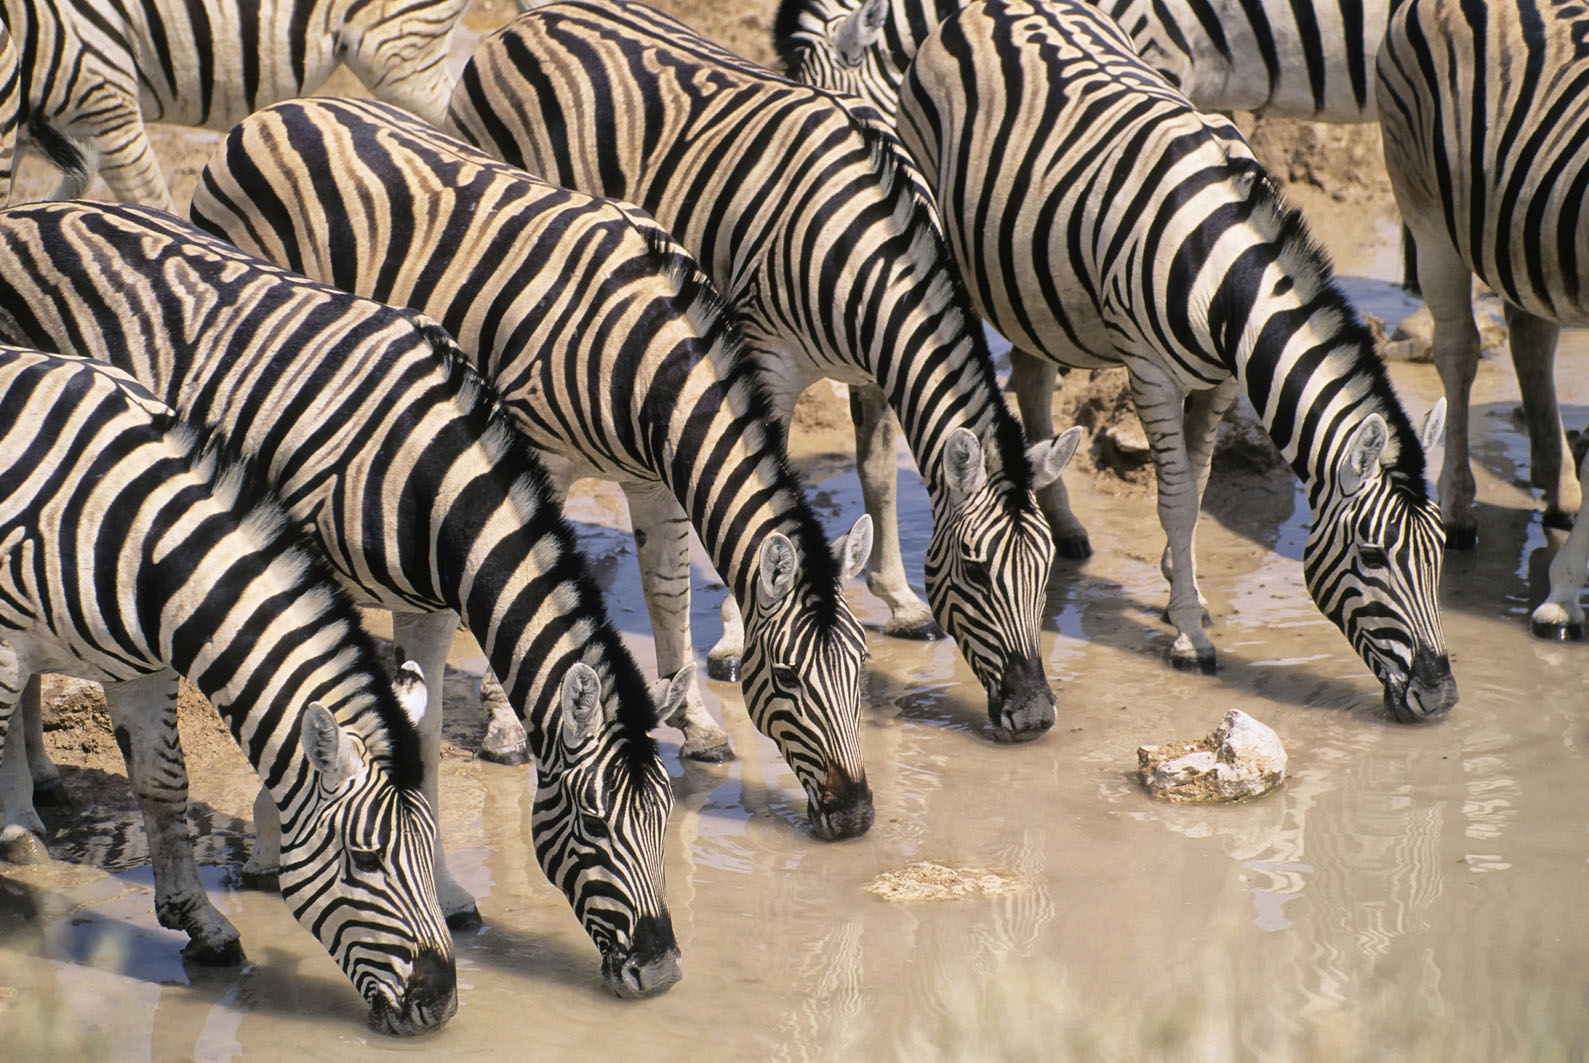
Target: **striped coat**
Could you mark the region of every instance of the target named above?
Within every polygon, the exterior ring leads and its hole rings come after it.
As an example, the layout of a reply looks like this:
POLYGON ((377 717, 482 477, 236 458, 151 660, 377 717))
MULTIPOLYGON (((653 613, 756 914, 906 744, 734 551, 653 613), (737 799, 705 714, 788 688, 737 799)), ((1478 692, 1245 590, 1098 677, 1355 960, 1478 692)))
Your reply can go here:
POLYGON ((31 781, 21 766, 21 730, 9 727, 23 683, 32 672, 61 671, 104 684, 112 720, 148 830, 159 922, 191 935, 184 955, 202 962, 235 963, 243 959, 236 929, 210 903, 199 878, 187 816, 187 777, 176 725, 177 674, 186 675, 215 706, 259 773, 284 824, 283 898, 301 923, 322 941, 369 1005, 372 1025, 388 1033, 415 1033, 445 1023, 457 1005, 452 946, 435 894, 432 864, 435 824, 422 789, 418 734, 410 717, 424 710, 423 678, 406 668, 399 698, 351 604, 276 509, 251 497, 252 480, 126 374, 80 359, 0 347, 0 751, 12 740, 0 781, 8 834, 41 826, 31 816, 31 781))

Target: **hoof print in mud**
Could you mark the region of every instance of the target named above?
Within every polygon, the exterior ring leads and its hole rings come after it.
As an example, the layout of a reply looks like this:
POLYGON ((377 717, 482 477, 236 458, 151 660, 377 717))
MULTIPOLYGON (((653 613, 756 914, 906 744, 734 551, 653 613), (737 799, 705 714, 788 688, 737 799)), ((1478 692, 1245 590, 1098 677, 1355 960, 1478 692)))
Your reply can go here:
POLYGON ((1276 788, 1284 779, 1287 755, 1275 731, 1237 709, 1230 709, 1212 734, 1201 740, 1138 748, 1138 777, 1151 796, 1172 802, 1223 803, 1258 796, 1276 788))

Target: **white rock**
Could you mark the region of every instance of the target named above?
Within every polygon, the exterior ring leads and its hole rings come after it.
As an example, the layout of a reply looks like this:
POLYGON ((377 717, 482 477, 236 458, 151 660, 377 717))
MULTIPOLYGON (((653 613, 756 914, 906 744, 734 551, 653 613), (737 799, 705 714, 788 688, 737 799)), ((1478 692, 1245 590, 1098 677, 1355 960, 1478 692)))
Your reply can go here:
POLYGON ((1169 801, 1214 803, 1232 801, 1264 794, 1283 782, 1287 756, 1275 731, 1234 707, 1228 711, 1214 732, 1202 741, 1138 747, 1139 777, 1151 795, 1169 801))

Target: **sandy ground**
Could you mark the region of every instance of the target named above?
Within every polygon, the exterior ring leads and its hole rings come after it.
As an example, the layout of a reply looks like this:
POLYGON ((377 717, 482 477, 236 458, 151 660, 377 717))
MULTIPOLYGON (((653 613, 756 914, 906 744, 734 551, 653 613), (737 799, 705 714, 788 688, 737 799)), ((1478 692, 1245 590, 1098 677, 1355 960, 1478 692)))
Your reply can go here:
MULTIPOLYGON (((1377 126, 1338 127, 1237 115, 1259 155, 1318 231, 1362 226, 1364 217, 1392 217, 1395 208, 1379 152, 1377 126)), ((43 810, 55 840, 89 828, 108 811, 132 809, 133 801, 97 686, 47 676, 45 690, 45 740, 50 756, 63 770, 70 802, 43 810)), ((1083 423, 1093 441, 1079 453, 1066 479, 1073 487, 1105 497, 1142 497, 1152 491, 1152 471, 1144 452, 1129 452, 1142 438, 1124 388, 1123 370, 1071 373, 1055 397, 1056 424, 1083 423), (1116 439, 1127 443, 1126 453, 1113 444, 1116 439)), ((658 5, 735 51, 766 64, 774 61, 769 29, 776 4, 771 0, 727 5, 695 0, 659 0, 658 5)), ((1213 474, 1228 495, 1269 496, 1286 473, 1263 433, 1251 421, 1228 424, 1213 474)), ((835 453, 854 453, 843 387, 823 383, 809 390, 798 408, 790 447, 797 462, 835 453)), ((246 765, 215 712, 185 683, 181 711, 182 740, 191 775, 197 777, 217 768, 238 770, 246 765)), ((157 125, 154 139, 179 204, 186 202, 198 174, 219 140, 215 132, 157 125)), ((486 725, 467 676, 461 675, 445 721, 449 756, 471 756, 486 725)), ((464 19, 459 51, 512 16, 511 0, 480 0, 464 19)), ((38 161, 29 159, 19 179, 19 195, 41 195, 54 180, 38 161)), ((341 70, 324 91, 363 94, 357 82, 341 70)), ((247 820, 247 806, 225 810, 247 820)), ((92 192, 106 194, 101 183, 92 192)))

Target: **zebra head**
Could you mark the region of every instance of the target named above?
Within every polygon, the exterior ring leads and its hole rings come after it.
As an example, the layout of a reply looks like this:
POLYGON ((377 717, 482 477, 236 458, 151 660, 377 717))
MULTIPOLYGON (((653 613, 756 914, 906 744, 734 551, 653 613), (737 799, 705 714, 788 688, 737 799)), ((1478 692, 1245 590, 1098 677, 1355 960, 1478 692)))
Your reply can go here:
POLYGON ((1002 742, 1038 738, 1055 723, 1055 696, 1046 679, 1038 637, 1055 546, 1048 522, 1039 510, 1032 492, 1054 482, 1075 451, 1083 430, 1076 425, 1058 437, 1030 447, 1026 455, 1033 471, 1031 487, 1013 483, 1008 475, 990 475, 988 456, 975 433, 964 427, 954 429, 946 440, 942 461, 946 495, 935 518, 925 564, 926 588, 935 619, 954 639, 986 692, 992 735, 1002 742))
MULTIPOLYGON (((538 862, 550 881, 562 890, 601 954, 604 981, 617 996, 630 999, 658 995, 681 978, 680 957, 664 898, 663 850, 667 819, 673 803, 672 788, 649 733, 628 729, 617 717, 617 701, 593 667, 578 661, 569 667, 560 688, 561 726, 551 756, 538 766, 532 826, 538 862)), ((661 686, 662 715, 678 711, 688 692, 694 665, 687 666, 661 686)))
MULTIPOLYGON (((438 1027, 454 1014, 457 1004, 453 945, 434 890, 435 819, 419 785, 400 787, 358 734, 340 726, 330 711, 316 701, 304 711, 299 731, 308 771, 281 806, 283 829, 279 890, 298 920, 320 939, 369 1006, 369 1024, 379 1032, 406 1036, 438 1027)), ((412 720, 423 714, 427 692, 417 664, 404 664, 398 684, 400 704, 412 720)))
POLYGON ((808 795, 808 817, 816 834, 827 841, 857 836, 870 829, 874 816, 872 796, 863 766, 858 733, 861 665, 868 655, 863 631, 838 589, 860 573, 872 549, 871 517, 863 515, 831 548, 839 569, 834 587, 815 587, 811 578, 802 579, 802 562, 790 539, 777 532, 763 541, 750 609, 746 612, 742 684, 748 712, 756 727, 774 741, 808 795))
POLYGON ((894 113, 899 84, 911 55, 891 56, 885 31, 891 17, 890 0, 784 0, 776 15, 773 41, 787 78, 827 90, 856 96, 888 116, 894 113))
MULTIPOLYGON (((1342 631, 1384 687, 1385 704, 1397 720, 1410 723, 1445 713, 1458 701, 1458 691, 1443 640, 1437 597, 1445 539, 1439 510, 1424 486, 1380 465, 1390 437, 1386 421, 1379 413, 1370 413, 1351 432, 1335 463, 1333 484, 1316 509, 1303 560, 1307 587, 1320 608, 1342 631)), ((1422 442, 1426 450, 1441 435, 1445 405, 1441 399, 1425 423, 1422 442)))

